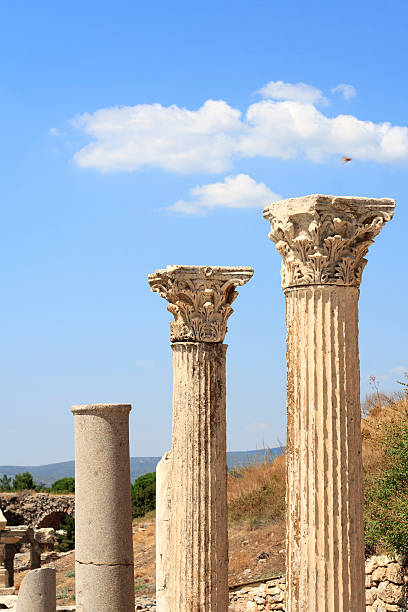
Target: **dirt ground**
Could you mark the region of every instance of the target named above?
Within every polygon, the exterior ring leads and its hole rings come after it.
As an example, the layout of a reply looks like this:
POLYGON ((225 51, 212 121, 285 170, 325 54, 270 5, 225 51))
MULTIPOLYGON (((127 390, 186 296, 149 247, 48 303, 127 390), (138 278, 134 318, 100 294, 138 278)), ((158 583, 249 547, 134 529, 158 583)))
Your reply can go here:
MULTIPOLYGON (((230 525, 229 534, 229 583, 231 587, 239 584, 268 578, 284 572, 284 558, 285 536, 284 521, 267 524, 242 522, 230 525)), ((133 530, 135 591, 136 595, 154 596, 155 590, 155 522, 154 513, 146 517, 133 520, 133 530)), ((72 605, 75 601, 75 578, 74 551, 48 565, 57 569, 57 605, 72 605)), ((17 589, 27 571, 15 573, 15 582, 17 589)))

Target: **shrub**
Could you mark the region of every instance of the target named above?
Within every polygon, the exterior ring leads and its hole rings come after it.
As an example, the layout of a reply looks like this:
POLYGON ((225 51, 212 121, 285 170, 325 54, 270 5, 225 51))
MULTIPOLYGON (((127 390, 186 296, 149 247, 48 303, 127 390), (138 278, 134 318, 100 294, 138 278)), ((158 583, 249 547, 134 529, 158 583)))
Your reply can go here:
POLYGON ((67 515, 62 519, 57 531, 62 531, 63 533, 56 533, 57 543, 55 547, 57 551, 66 552, 75 549, 75 521, 73 517, 69 515, 67 515))
POLYGON ((62 478, 53 483, 50 488, 49 491, 53 493, 75 493, 75 478, 62 478))
POLYGON ((148 473, 136 479, 131 489, 132 497, 132 518, 144 516, 148 512, 155 509, 156 505, 156 472, 148 473))
POLYGON ((385 426, 380 440, 380 444, 384 454, 384 464, 381 470, 375 475, 366 477, 365 496, 365 540, 367 553, 382 552, 393 554, 398 554, 406 558, 408 557, 408 419, 402 419, 385 426))
POLYGON ((23 490, 34 490, 36 487, 36 485, 32 475, 30 472, 25 472, 21 474, 16 474, 13 480, 12 487, 14 491, 23 490))
POLYGON ((11 487, 12 485, 11 480, 12 479, 5 474, 0 479, 0 492, 6 492, 11 491, 11 487))

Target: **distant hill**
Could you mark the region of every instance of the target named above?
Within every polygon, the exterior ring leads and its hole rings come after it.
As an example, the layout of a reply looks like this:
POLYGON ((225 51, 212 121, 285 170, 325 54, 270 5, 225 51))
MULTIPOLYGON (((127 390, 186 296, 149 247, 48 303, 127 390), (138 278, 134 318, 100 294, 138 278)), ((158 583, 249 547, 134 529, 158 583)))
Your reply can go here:
MULTIPOLYGON (((50 485, 57 480, 66 477, 74 477, 75 466, 73 461, 68 461, 64 462, 37 466, 0 466, 0 477, 5 474, 12 478, 18 473, 29 471, 37 483, 43 483, 46 485, 50 485)), ((264 460, 264 450, 253 450, 249 451, 227 452, 227 463, 229 470, 239 465, 244 466, 250 463, 258 463, 264 460)), ((160 461, 160 457, 131 457, 130 462, 132 482, 140 476, 146 473, 155 471, 157 463, 160 461)), ((267 453, 275 456, 281 453, 281 447, 268 449, 267 453)))

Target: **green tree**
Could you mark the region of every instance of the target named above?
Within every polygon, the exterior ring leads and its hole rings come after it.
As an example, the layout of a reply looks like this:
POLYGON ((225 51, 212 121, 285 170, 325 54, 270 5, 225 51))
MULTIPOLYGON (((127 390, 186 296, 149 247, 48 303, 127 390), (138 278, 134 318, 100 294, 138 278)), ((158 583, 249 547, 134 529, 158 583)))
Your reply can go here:
POLYGON ((75 520, 71 515, 66 515, 61 521, 57 531, 62 532, 56 534, 57 542, 55 547, 57 551, 66 552, 75 548, 75 520))
POLYGON ((5 474, 0 479, 0 491, 3 492, 7 492, 11 490, 11 484, 12 486, 11 480, 12 479, 5 474))
POLYGON ((72 478, 63 478, 56 481, 52 484, 49 490, 54 493, 75 493, 75 479, 71 477, 72 478))
POLYGON ((365 488, 365 540, 367 552, 372 553, 378 550, 391 554, 398 554, 408 559, 408 421, 405 419, 387 426, 381 440, 385 457, 385 465, 381 473, 366 481, 365 488))
POLYGON ((25 472, 21 474, 16 474, 13 480, 12 486, 13 490, 34 490, 36 486, 32 474, 28 472, 25 472))
POLYGON ((156 505, 156 472, 148 473, 136 479, 132 487, 132 517, 139 517, 144 516, 147 512, 155 509, 156 505))

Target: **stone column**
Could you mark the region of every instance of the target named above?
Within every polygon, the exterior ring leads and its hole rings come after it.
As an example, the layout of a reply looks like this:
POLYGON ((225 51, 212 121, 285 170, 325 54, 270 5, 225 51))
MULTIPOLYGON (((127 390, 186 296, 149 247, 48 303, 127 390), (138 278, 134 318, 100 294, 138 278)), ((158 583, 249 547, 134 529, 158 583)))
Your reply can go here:
POLYGON ((17 552, 17 546, 14 544, 6 544, 5 548, 4 561, 4 566, 8 572, 9 576, 9 587, 14 586, 14 559, 17 552))
POLYGON ((0 594, 6 593, 5 589, 9 589, 10 585, 9 580, 9 573, 5 566, 6 550, 6 545, 0 543, 0 594))
POLYGON ((171 455, 170 565, 170 594, 167 604, 172 612, 226 612, 228 608, 228 559, 226 483, 227 479, 226 457, 225 374, 226 346, 223 342, 227 329, 227 320, 232 312, 231 303, 237 297, 236 286, 246 284, 254 272, 249 268, 168 266, 166 270, 160 270, 149 276, 150 287, 169 302, 168 309, 176 319, 169 325, 173 354, 173 426, 171 455))
MULTIPOLYGON (((17 602, 16 612, 56 612, 56 570, 51 568, 42 568, 30 571, 23 579, 20 589, 17 602)), ((77 607, 77 611, 82 609, 77 607)))
POLYGON ((134 612, 134 583, 129 450, 129 419, 130 405, 100 405, 73 406, 75 430, 75 448, 76 506, 75 510, 76 528, 75 564, 76 568, 76 609, 85 612, 100 612, 104 610, 119 610, 123 612, 134 612))
POLYGON ((170 567, 169 562, 170 532, 171 486, 171 453, 166 453, 156 467, 156 607, 159 612, 171 612, 170 603, 169 579, 170 567))
POLYGON ((363 612, 365 607, 361 430, 358 337, 358 309, 359 287, 368 248, 385 223, 392 218, 395 205, 393 200, 312 195, 278 202, 265 208, 263 216, 271 222, 270 236, 282 258, 282 286, 286 296, 287 322, 287 573, 286 612, 363 612))

